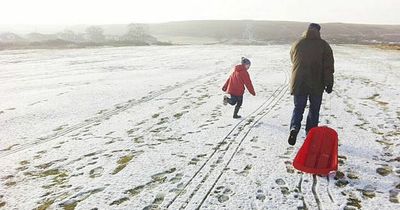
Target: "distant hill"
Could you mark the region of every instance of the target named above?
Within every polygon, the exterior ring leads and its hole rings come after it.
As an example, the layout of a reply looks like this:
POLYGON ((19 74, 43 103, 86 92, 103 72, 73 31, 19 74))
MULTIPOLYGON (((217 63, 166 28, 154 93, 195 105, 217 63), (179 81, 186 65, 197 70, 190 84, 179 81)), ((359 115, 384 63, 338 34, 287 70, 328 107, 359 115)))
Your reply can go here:
MULTIPOLYGON (((150 25, 150 32, 155 36, 184 37, 213 38, 219 41, 244 41, 246 40, 270 43, 290 43, 299 38, 308 26, 308 23, 296 22, 270 21, 233 20, 218 20, 216 21, 190 21, 155 24, 150 25)), ((329 41, 333 43, 370 44, 371 43, 400 43, 400 25, 371 25, 353 24, 331 23, 321 24, 322 28, 322 36, 329 41)))
MULTIPOLYGON (((156 37, 161 41, 170 41, 174 43, 185 43, 185 40, 190 40, 201 43, 230 43, 237 44, 262 43, 266 44, 271 43, 290 43, 299 38, 307 27, 309 23, 301 22, 279 21, 231 20, 201 20, 197 21, 183 21, 152 24, 145 24, 149 29, 150 34, 156 37)), ((336 23, 321 24, 322 28, 322 36, 331 43, 352 44, 396 43, 400 43, 400 25, 376 25, 358 24, 336 23)), ((106 34, 120 35, 126 32, 126 25, 122 24, 116 24, 114 25, 101 25, 106 34)), ((82 32, 88 26, 82 25, 69 27, 68 29, 78 32, 82 32)))
MULTIPOLYGON (((197 21, 183 21, 152 24, 141 24, 147 29, 149 34, 162 42, 169 42, 175 44, 235 44, 252 45, 275 44, 282 44, 291 43, 300 37, 307 27, 309 23, 301 22, 277 21, 232 20, 201 20, 197 21)), ((376 25, 333 23, 322 24, 322 37, 331 43, 340 44, 400 44, 400 25, 376 25)), ((25 27, 14 26, 0 27, 0 32, 7 32, 0 36, 0 40, 18 40, 18 35, 28 41, 35 41, 45 39, 66 30, 77 34, 76 39, 81 39, 89 25, 77 25, 61 27, 62 26, 23 26, 25 27), (44 32, 48 35, 39 35, 44 32)), ((104 34, 108 37, 113 37, 124 36, 127 32, 128 28, 128 24, 115 24, 111 25, 97 25, 104 30, 104 34)), ((59 36, 55 36, 59 39, 76 42, 72 40, 67 40, 59 36)))

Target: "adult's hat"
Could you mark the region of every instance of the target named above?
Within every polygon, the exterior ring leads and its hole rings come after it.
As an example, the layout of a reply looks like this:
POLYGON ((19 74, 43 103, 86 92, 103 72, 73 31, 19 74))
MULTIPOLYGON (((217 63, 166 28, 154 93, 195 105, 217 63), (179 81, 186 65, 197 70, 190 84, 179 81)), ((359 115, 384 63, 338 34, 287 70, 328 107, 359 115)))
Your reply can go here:
POLYGON ((321 30, 321 26, 319 24, 315 23, 311 23, 308 28, 309 29, 315 29, 319 31, 321 30))
POLYGON ((244 57, 241 58, 241 63, 244 64, 246 64, 251 65, 251 64, 250 60, 244 57))

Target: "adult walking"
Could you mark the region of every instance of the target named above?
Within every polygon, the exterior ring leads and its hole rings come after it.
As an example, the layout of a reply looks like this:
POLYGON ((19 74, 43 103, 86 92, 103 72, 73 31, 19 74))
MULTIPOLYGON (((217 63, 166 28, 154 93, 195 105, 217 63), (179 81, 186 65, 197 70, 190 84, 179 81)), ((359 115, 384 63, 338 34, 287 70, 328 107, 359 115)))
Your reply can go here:
POLYGON ((318 126, 320 109, 324 90, 329 94, 332 92, 334 81, 334 61, 332 49, 326 41, 322 39, 320 34, 321 26, 315 23, 311 23, 301 39, 295 42, 292 47, 290 52, 291 60, 293 65, 291 79, 291 95, 293 95, 294 101, 294 108, 290 125, 290 133, 288 141, 289 145, 294 145, 301 126, 304 111, 308 100, 309 102, 309 110, 306 123, 306 134, 314 127, 318 126))

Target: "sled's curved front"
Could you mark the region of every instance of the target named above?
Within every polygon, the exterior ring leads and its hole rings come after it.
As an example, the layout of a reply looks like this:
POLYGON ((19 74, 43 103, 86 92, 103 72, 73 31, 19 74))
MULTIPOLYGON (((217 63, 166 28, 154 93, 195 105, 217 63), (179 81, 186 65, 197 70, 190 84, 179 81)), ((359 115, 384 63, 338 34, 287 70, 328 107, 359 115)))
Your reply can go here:
POLYGON ((309 134, 308 134, 304 143, 297 154, 293 162, 293 166, 297 169, 304 172, 313 174, 326 175, 330 172, 337 170, 338 156, 338 136, 335 130, 325 126, 323 127, 316 127, 310 130, 309 134))

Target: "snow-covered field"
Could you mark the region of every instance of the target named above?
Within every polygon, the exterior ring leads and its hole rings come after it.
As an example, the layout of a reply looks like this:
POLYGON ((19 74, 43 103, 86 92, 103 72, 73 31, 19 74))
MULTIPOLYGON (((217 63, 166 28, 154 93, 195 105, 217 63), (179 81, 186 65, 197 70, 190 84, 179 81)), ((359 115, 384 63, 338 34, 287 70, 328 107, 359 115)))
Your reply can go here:
POLYGON ((400 196, 400 53, 359 46, 333 46, 336 60, 336 68, 334 94, 325 95, 321 115, 321 123, 337 130, 339 134, 339 172, 328 177, 313 176, 295 171, 291 163, 305 136, 303 130, 295 147, 287 145, 288 125, 292 108, 292 99, 288 92, 288 79, 290 66, 288 45, 271 46, 203 46, 141 47, 57 50, 0 51, 0 209, 197 209, 398 209, 400 196), (257 94, 256 98, 246 93, 240 114, 245 118, 232 120, 233 107, 223 106, 221 86, 241 56, 248 56, 253 62, 250 72, 257 94))

